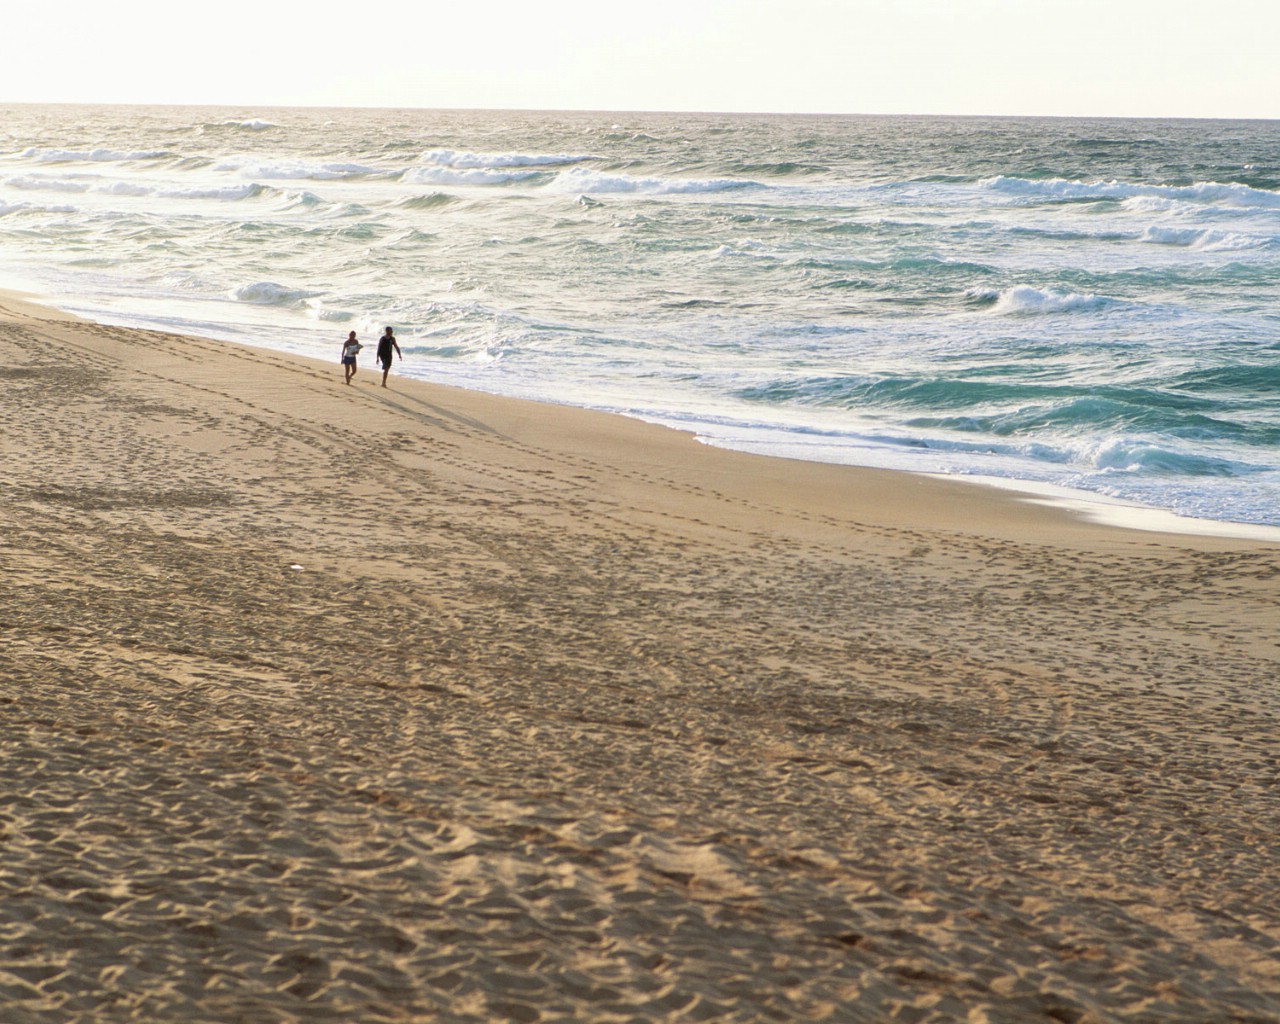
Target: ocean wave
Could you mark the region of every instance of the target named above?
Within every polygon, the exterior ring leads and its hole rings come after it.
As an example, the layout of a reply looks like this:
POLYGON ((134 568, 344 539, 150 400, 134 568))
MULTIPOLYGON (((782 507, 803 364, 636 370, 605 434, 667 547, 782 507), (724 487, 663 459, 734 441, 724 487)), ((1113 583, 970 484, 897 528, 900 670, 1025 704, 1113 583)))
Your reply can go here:
POLYGON ((402 209, 412 209, 421 210, 438 208, 456 202, 456 197, 440 192, 433 192, 428 194, 411 197, 397 201, 393 205, 402 209))
POLYGON ((1003 229, 1010 235, 1056 242, 1129 242, 1134 240, 1136 234, 1131 230, 1103 230, 1093 231, 1074 228, 1049 228, 1038 226, 1028 226, 1018 225, 1003 229))
POLYGON ((869 278, 857 278, 844 276, 830 279, 816 283, 812 286, 815 290, 822 291, 828 290, 837 291, 874 291, 884 288, 881 284, 869 278))
MULTIPOLYGON (((1162 225, 1152 225, 1140 231, 1128 230, 1108 230, 1052 229, 1028 226, 1016 226, 1005 229, 1008 234, 1057 242, 1110 243, 1127 243, 1137 241, 1145 244, 1162 245, 1206 251, 1230 251, 1268 248, 1277 244, 1277 237, 1271 234, 1261 235, 1219 229, 1162 225)), ((1135 212, 1158 213, 1173 213, 1177 207, 1186 205, 1174 201, 1156 200, 1126 201, 1126 208, 1135 212)))
POLYGON ((578 168, 573 168, 557 175, 552 186, 554 191, 587 195, 595 193, 634 193, 654 195, 712 193, 752 189, 762 189, 767 187, 756 181, 732 178, 700 179, 684 179, 661 177, 640 177, 623 174, 599 172, 578 168))
POLYGON ((721 257, 749 257, 771 259, 776 259, 780 258, 776 252, 771 251, 771 247, 762 242, 754 240, 745 240, 736 245, 722 244, 714 251, 714 255, 721 257))
POLYGON ((236 301, 259 305, 284 306, 300 306, 321 293, 313 291, 291 288, 269 281, 262 281, 241 286, 231 291, 228 296, 236 301))
POLYGON ((1095 311, 1117 304, 1117 300, 1089 293, 1063 292, 1052 289, 1042 289, 1027 285, 1020 285, 1005 290, 971 289, 965 294, 973 301, 990 307, 990 312, 995 315, 1038 315, 1095 311))
POLYGON ((260 118, 252 118, 248 119, 230 119, 219 122, 204 122, 194 127, 198 135, 209 132, 225 132, 238 131, 259 132, 279 127, 278 124, 260 118))
POLYGON ((97 187, 92 190, 101 194, 130 197, 152 197, 164 199, 214 200, 232 202, 256 198, 269 191, 267 187, 259 184, 249 184, 234 186, 206 188, 166 188, 144 185, 128 181, 115 181, 97 187))
POLYGON ((308 316, 313 320, 324 323, 347 323, 357 319, 357 314, 349 310, 329 307, 322 301, 313 296, 302 301, 308 316))
MULTIPOLYGON (((1018 479, 1062 479, 1060 471, 1073 466, 1077 477, 1072 484, 1101 493, 1126 494, 1125 490, 1109 490, 1106 481, 1126 481, 1126 486, 1164 479, 1241 479, 1275 473, 1274 468, 1178 447, 1155 436, 1117 436, 1102 430, 1080 435, 1042 431, 1030 434, 1019 433, 991 434, 991 424, 983 417, 956 417, 944 420, 907 421, 901 424, 911 432, 887 430, 866 431, 846 439, 890 449, 944 457, 959 456, 965 461, 937 466, 938 471, 1014 476, 1018 479)), ((821 436, 828 431, 787 427, 788 437, 821 436)))
POLYGON ((1199 367, 1183 372, 1171 381, 1170 388, 1183 393, 1195 394, 1242 396, 1246 400, 1266 399, 1269 403, 1276 394, 1280 394, 1280 363, 1264 363, 1237 362, 1231 365, 1199 367))
POLYGON ((592 155, 566 154, 478 153, 444 149, 425 151, 420 158, 423 163, 459 169, 491 169, 565 166, 600 159, 592 155))
MULTIPOLYGON (((1104 482, 1122 479, 1134 482, 1174 478, 1239 479, 1273 471, 1268 467, 1180 450, 1150 439, 1136 437, 1118 438, 1096 438, 1081 445, 1036 442, 1014 443, 994 443, 931 439, 916 443, 934 451, 951 452, 973 456, 1012 456, 1043 467, 1073 467, 1085 477, 1075 479, 1071 484, 1101 493, 1123 496, 1129 492, 1109 489, 1104 482)), ((896 443, 911 445, 913 439, 905 438, 896 443)), ((981 472, 983 468, 975 467, 964 470, 981 472)))
POLYGON ((983 428, 999 436, 1034 433, 1045 431, 1079 433, 1139 431, 1181 437, 1195 436, 1201 440, 1233 438, 1241 431, 1237 425, 1211 416, 1212 404, 1189 397, 1149 389, 1112 387, 1090 394, 1070 394, 1070 390, 1056 389, 1057 397, 1049 401, 1041 400, 1034 389, 1031 393, 1039 399, 1008 412, 986 417, 983 428))
POLYGON ((18 176, 4 180, 4 184, 11 188, 32 191, 46 191, 80 193, 87 193, 93 187, 89 182, 39 176, 18 176))
POLYGON ((733 164, 726 168, 735 174, 746 175, 762 175, 778 177, 785 177, 801 175, 822 175, 830 172, 830 167, 786 161, 771 163, 754 163, 748 162, 733 164))
POLYGON ((433 233, 411 228, 385 240, 385 248, 396 249, 413 249, 432 242, 439 236, 433 233))
POLYGON ((370 208, 360 203, 345 203, 331 207, 328 215, 334 218, 368 217, 371 213, 370 208))
MULTIPOLYGON (((974 262, 955 257, 931 255, 901 257, 882 264, 869 264, 879 269, 887 269, 934 275, 942 273, 985 276, 993 275, 997 271, 992 265, 974 262)), ((830 261, 815 261, 812 265, 821 266, 830 261)), ((866 262, 859 261, 856 266, 869 266, 866 262)), ((805 265, 813 261, 801 261, 801 265, 805 265)))
MULTIPOLYGON (((1238 441, 1245 429, 1231 418, 1221 418, 1222 408, 1216 394, 1211 397, 1160 387, 1114 385, 1088 388, 1076 383, 1031 382, 1017 369, 1005 369, 999 377, 984 376, 990 369, 977 366, 943 375, 803 375, 778 378, 733 391, 735 398, 765 405, 797 405, 867 411, 892 411, 896 415, 905 415, 904 424, 916 430, 980 433, 988 437, 1035 436, 1076 436, 1140 431, 1202 441, 1228 439, 1238 441)), ((1274 445, 1276 438, 1273 432, 1261 427, 1257 432, 1274 445)))
POLYGON ((837 408, 857 408, 883 404, 883 396, 878 400, 872 395, 878 387, 893 386, 893 381, 879 381, 869 377, 853 375, 815 376, 787 377, 766 381, 731 391, 732 397, 755 404, 778 405, 827 406, 837 408))
POLYGON ((16 154, 21 158, 43 163, 106 162, 128 162, 171 158, 176 154, 166 150, 147 150, 119 151, 103 148, 86 151, 36 147, 30 147, 16 154))
POLYGON ((161 276, 160 281, 165 287, 185 291, 203 291, 207 286, 204 280, 190 271, 172 270, 161 276))
MULTIPOLYGON (((380 226, 365 221, 358 221, 336 229, 328 227, 323 228, 313 227, 306 234, 322 234, 328 238, 370 242, 380 238, 382 234, 380 226)), ((340 211, 334 211, 332 215, 336 217, 353 216, 352 214, 345 214, 340 211)))
POLYGON ((1194 203, 1198 205, 1218 205, 1244 207, 1280 208, 1280 193, 1237 183, 1202 182, 1186 186, 1139 184, 1115 180, 1091 182, 1075 181, 1064 179, 1028 179, 1001 175, 981 180, 979 185, 990 190, 1016 196, 1061 201, 1127 200, 1137 198, 1151 198, 1194 203))
POLYGON ((287 193, 284 198, 283 208, 287 210, 302 209, 313 209, 326 205, 326 200, 312 192, 305 191, 287 193))
POLYGON ((691 298, 680 300, 674 300, 658 303, 660 308, 680 310, 690 310, 708 308, 720 308, 726 306, 726 302, 716 299, 691 298))
POLYGON ((1268 467, 1257 467, 1235 460, 1181 451, 1142 438, 1109 438, 1099 442, 1085 453, 1085 463, 1094 469, 1109 474, 1149 476, 1235 477, 1268 471, 1268 467))
POLYGON ((30 214, 74 214, 79 212, 75 206, 61 204, 52 205, 42 204, 33 204, 25 202, 7 203, 0 200, 0 216, 25 213, 30 214))
POLYGON ((156 195, 156 188, 142 185, 135 182, 123 181, 115 181, 98 187, 93 190, 100 194, 128 197, 147 197, 156 195))
POLYGON ((388 175, 390 172, 362 164, 343 161, 271 160, 264 161, 240 157, 220 159, 213 169, 222 172, 236 172, 245 177, 272 180, 318 180, 322 181, 356 179, 388 175))
POLYGON ((551 180, 554 172, 535 169, 523 169, 501 170, 482 168, 462 169, 441 166, 437 167, 411 167, 400 173, 399 180, 404 184, 419 185, 499 186, 514 183, 537 183, 551 180))
POLYGON ((253 183, 240 186, 231 186, 215 188, 163 189, 157 191, 157 197, 166 198, 203 200, 208 199, 223 201, 239 201, 256 198, 265 194, 274 193, 275 190, 261 184, 253 183))
POLYGON ((1206 251, 1233 251, 1262 248, 1275 244, 1275 239, 1252 236, 1245 233, 1206 229, 1151 226, 1144 231, 1140 240, 1146 243, 1188 248, 1206 251))

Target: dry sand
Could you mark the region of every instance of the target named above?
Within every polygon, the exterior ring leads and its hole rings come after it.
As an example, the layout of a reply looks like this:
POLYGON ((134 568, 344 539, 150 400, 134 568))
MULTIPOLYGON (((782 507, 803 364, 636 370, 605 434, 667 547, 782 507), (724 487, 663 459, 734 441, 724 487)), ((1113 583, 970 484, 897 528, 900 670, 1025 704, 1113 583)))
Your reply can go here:
POLYGON ((1104 529, 978 486, 731 454, 638 422, 393 379, 383 391, 368 359, 350 388, 332 365, 197 339, 75 321, 0 297, 0 483, 0 1022, 27 1022, 764 1021, 1280 1021, 1280 547, 1254 542, 1104 529))

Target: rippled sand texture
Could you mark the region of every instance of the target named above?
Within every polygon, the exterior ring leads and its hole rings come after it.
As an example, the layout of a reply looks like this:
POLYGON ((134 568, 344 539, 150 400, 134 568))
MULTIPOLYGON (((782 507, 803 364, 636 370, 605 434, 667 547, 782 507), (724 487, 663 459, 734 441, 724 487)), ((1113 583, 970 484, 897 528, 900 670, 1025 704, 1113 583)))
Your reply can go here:
POLYGON ((367 365, 349 389, 332 366, 162 334, 54 321, 4 298, 0 368, 3 500, 0 511, 0 1019, 9 1024, 145 1022, 648 1021, 1280 1021, 1280 671, 1280 550, 1254 542, 1179 538, 1090 527, 973 487, 732 455, 629 421, 392 381, 384 392, 367 365))

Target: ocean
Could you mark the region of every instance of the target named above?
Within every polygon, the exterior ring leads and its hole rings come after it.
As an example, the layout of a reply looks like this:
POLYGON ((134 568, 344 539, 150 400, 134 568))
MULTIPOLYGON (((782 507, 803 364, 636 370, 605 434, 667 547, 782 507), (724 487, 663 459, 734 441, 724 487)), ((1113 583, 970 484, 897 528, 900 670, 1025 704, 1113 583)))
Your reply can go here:
POLYGON ((339 347, 350 329, 368 343, 392 324, 405 356, 392 373, 509 395, 609 410, 691 431, 708 443, 776 456, 964 476, 1221 523, 1280 525, 1280 122, 320 109, 16 106, 0 112, 0 284, 88 318, 241 342, 330 360, 340 385, 339 347))

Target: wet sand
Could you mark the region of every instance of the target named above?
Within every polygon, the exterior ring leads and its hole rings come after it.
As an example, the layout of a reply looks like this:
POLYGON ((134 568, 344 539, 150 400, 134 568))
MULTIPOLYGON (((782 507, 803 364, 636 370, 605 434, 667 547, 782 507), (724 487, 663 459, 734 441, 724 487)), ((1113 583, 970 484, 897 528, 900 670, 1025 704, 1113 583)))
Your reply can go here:
POLYGON ((197 339, 79 322, 0 296, 0 482, 0 1018, 5 1024, 469 1021, 1280 1022, 1280 547, 1258 541, 1121 531, 984 488, 899 474, 766 459, 710 449, 679 433, 611 416, 507 400, 392 377, 385 391, 367 358, 350 388, 332 365, 197 339))

